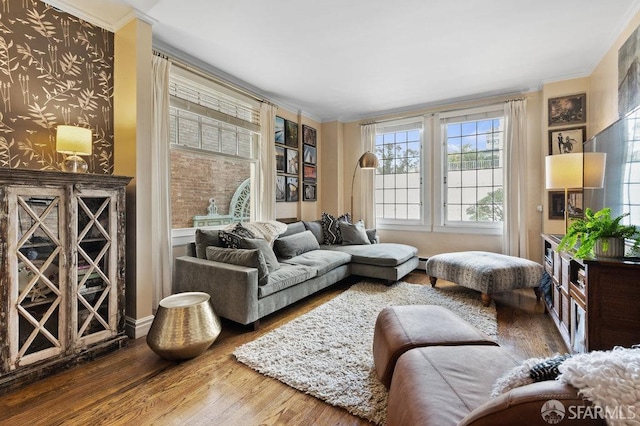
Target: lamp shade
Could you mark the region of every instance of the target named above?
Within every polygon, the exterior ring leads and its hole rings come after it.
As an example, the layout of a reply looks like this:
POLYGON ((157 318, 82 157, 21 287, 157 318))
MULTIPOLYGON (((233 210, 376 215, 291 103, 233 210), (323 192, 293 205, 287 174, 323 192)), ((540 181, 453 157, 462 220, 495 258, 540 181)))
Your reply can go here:
POLYGON ((378 167, 378 159, 376 155, 369 151, 367 151, 359 158, 358 163, 359 167, 363 169, 374 169, 378 167))
POLYGON ((584 159, 583 188, 601 188, 604 186, 604 182, 606 162, 606 153, 596 152, 588 152, 584 154, 584 159))
POLYGON ((572 153, 570 154, 560 154, 547 156, 545 159, 545 177, 546 189, 554 189, 581 188, 583 184, 583 157, 582 153, 572 153))
POLYGON ((64 154, 83 155, 90 155, 92 152, 92 132, 90 129, 73 126, 63 125, 57 126, 56 139, 56 151, 64 154))

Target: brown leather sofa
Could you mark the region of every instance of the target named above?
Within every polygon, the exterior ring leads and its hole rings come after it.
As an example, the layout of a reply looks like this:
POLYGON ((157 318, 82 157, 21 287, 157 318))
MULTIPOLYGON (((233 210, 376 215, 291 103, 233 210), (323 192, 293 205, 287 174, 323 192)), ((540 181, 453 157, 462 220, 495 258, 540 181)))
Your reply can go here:
POLYGON ((433 306, 388 307, 379 314, 375 329, 373 349, 377 377, 386 385, 390 383, 388 399, 387 426, 432 425, 436 426, 457 425, 471 426, 528 425, 548 426, 562 420, 561 425, 606 425, 605 419, 592 419, 594 412, 590 402, 582 399, 575 388, 557 381, 545 381, 518 387, 496 398, 490 396, 495 382, 520 362, 489 337, 446 309, 433 306))

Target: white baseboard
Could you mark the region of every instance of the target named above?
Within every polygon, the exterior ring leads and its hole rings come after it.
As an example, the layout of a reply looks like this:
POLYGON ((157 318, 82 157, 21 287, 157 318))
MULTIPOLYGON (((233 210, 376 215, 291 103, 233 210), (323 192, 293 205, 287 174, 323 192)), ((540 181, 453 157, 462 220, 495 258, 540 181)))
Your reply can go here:
POLYGON ((155 316, 151 315, 140 319, 136 319, 129 317, 125 317, 125 331, 128 337, 135 339, 146 336, 150 330, 154 317, 155 316))

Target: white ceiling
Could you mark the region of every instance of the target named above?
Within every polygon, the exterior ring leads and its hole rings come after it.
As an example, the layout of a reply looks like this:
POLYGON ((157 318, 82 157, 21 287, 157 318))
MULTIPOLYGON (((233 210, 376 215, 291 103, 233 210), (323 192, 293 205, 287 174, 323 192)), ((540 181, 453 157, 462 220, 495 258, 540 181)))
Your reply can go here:
POLYGON ((539 90, 542 83, 589 75, 640 7, 640 0, 448 0, 273 0, 48 0, 52 4, 91 21, 101 21, 115 29, 132 16, 130 5, 141 16, 153 22, 154 44, 186 53, 270 100, 322 121, 359 119, 384 113, 489 96, 539 90))

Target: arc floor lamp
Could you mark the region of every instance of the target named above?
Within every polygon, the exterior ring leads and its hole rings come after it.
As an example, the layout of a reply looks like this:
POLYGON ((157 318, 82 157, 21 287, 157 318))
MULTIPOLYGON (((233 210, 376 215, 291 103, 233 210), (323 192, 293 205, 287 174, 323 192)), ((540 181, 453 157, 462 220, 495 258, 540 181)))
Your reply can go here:
POLYGON ((351 208, 350 213, 353 217, 354 213, 353 209, 354 207, 354 185, 356 173, 358 168, 363 169, 376 169, 378 166, 378 159, 376 155, 369 151, 367 151, 363 154, 362 154, 355 166, 352 179, 351 192, 351 208))

